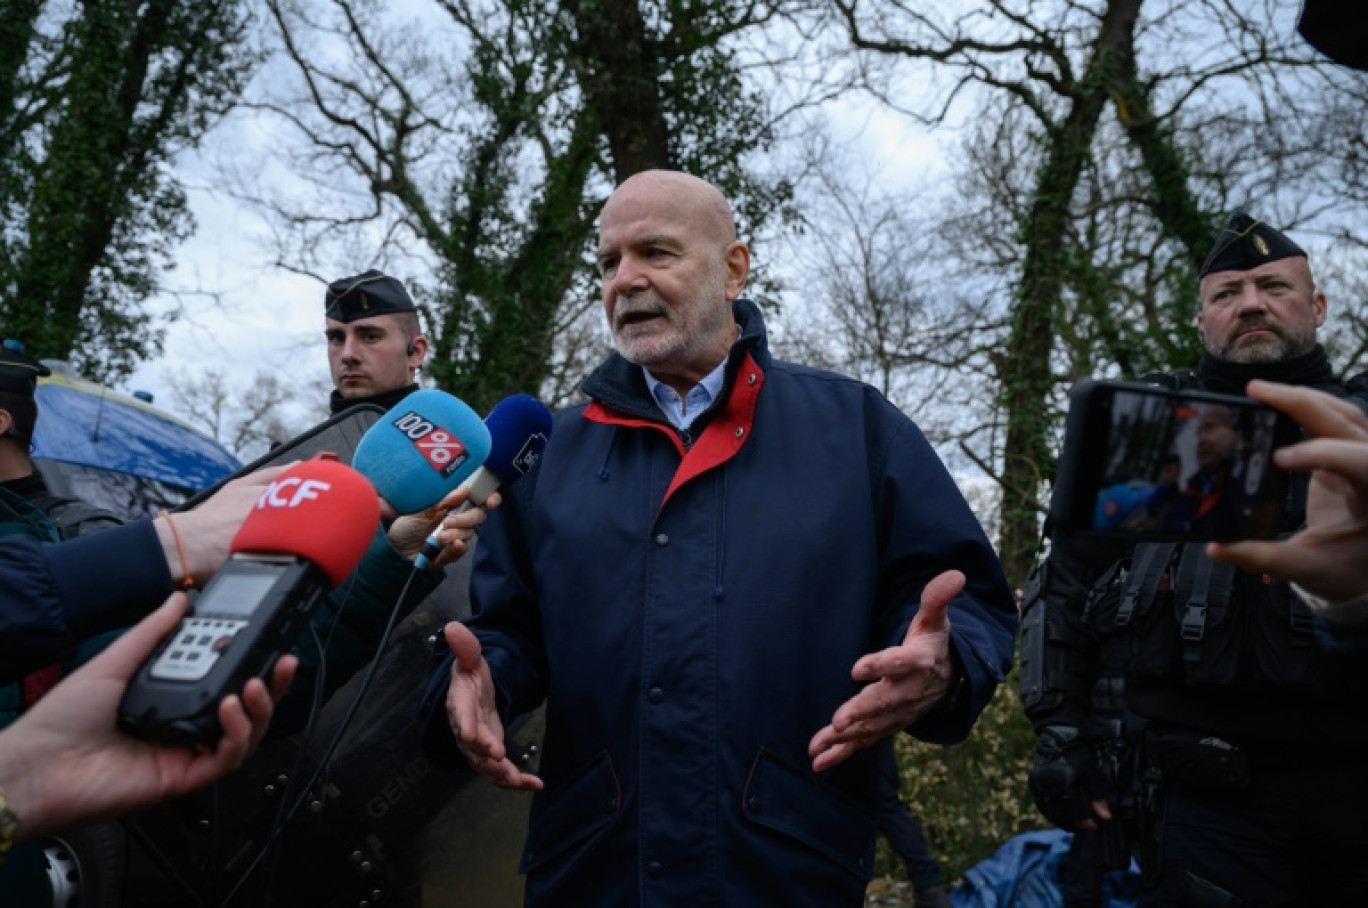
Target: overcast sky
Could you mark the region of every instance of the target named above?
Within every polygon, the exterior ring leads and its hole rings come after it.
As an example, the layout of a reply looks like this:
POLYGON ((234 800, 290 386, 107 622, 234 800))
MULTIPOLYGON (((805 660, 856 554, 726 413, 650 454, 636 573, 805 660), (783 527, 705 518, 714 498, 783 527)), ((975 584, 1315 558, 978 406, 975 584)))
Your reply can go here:
MULTIPOLYGON (((235 383, 249 383, 258 371, 271 372, 300 387, 329 382, 323 338, 323 285, 319 280, 270 266, 269 231, 260 211, 218 189, 212 162, 226 155, 261 155, 263 179, 271 179, 273 142, 269 127, 235 114, 206 139, 203 151, 185 155, 176 165, 185 180, 198 229, 193 237, 178 249, 176 269, 164 277, 169 291, 150 303, 157 312, 179 312, 179 318, 167 328, 164 356, 143 364, 118 391, 150 391, 157 405, 181 416, 167 385, 172 374, 195 375, 209 368, 221 370, 235 383)), ((944 167, 937 141, 872 102, 847 101, 823 111, 836 138, 848 148, 858 166, 868 168, 879 185, 886 182, 890 189, 904 188, 910 180, 923 180, 944 167)), ((360 262, 331 277, 363 270, 370 263, 360 262)))

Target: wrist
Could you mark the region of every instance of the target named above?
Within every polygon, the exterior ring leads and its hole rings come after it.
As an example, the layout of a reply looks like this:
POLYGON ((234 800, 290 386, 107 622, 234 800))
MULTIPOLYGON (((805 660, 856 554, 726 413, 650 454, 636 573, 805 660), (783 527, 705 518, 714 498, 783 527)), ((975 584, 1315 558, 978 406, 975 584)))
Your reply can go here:
POLYGON ((173 521, 169 513, 162 510, 153 522, 174 586, 181 590, 189 590, 194 584, 194 576, 180 529, 173 521))
POLYGON ((7 736, 0 735, 0 860, 12 844, 22 842, 35 837, 36 818, 42 815, 41 809, 36 806, 37 796, 37 778, 35 774, 35 762, 24 757, 20 744, 8 746, 11 742, 3 739, 7 736))
POLYGON ((929 719, 934 721, 953 716, 959 712, 968 694, 968 676, 953 644, 949 644, 950 674, 947 689, 920 721, 929 719))

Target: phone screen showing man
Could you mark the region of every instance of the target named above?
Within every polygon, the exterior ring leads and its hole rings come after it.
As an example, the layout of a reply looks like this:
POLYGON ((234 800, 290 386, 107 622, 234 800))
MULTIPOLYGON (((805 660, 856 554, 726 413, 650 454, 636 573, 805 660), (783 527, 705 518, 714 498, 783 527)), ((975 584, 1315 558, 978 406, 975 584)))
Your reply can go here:
POLYGON ((1100 481, 1093 501, 1091 529, 1097 532, 1186 539, 1272 538, 1282 527, 1289 476, 1272 462, 1274 448, 1289 441, 1276 412, 1252 402, 1112 388, 1093 415, 1106 429, 1100 481))

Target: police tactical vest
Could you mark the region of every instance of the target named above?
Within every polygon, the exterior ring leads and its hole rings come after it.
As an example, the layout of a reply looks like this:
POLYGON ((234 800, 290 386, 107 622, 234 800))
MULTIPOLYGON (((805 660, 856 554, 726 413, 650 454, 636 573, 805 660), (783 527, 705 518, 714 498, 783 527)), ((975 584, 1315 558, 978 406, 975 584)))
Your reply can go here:
POLYGON ((1115 612, 1094 616, 1094 627, 1111 623, 1110 632, 1124 634, 1127 676, 1143 682, 1196 687, 1249 689, 1311 686, 1323 675, 1322 659, 1312 637, 1312 614, 1284 582, 1266 576, 1247 574, 1205 556, 1203 543, 1144 543, 1136 546, 1123 580, 1118 581, 1115 612))

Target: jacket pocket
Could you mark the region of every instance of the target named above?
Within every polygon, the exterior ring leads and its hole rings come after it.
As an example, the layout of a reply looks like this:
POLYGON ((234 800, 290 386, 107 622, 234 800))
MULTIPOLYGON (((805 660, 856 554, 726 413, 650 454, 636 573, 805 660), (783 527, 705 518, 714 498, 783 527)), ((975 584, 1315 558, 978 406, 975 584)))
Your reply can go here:
POLYGON ((784 835, 819 852, 858 878, 866 881, 872 878, 876 823, 875 813, 852 797, 820 780, 810 772, 791 765, 763 747, 755 759, 742 799, 742 814, 751 822, 784 835))
POLYGON ((520 873, 530 873, 611 823, 620 812, 622 800, 621 790, 608 753, 604 751, 558 791, 546 797, 542 804, 535 805, 530 819, 528 839, 520 864, 520 873))

